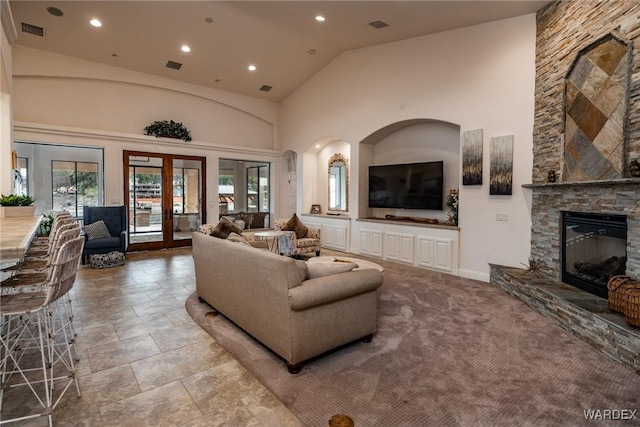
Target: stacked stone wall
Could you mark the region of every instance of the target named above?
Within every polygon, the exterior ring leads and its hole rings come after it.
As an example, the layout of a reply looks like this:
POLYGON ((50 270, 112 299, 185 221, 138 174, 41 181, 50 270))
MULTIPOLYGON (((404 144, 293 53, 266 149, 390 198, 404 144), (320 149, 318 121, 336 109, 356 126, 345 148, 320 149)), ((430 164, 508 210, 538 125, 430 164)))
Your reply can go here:
POLYGON ((562 170, 564 122, 564 103, 565 79, 579 52, 607 34, 613 33, 625 40, 631 41, 633 45, 628 114, 625 131, 628 137, 626 154, 628 159, 640 159, 640 2, 636 1, 560 1, 552 3, 538 12, 537 21, 535 107, 533 139, 533 160, 532 183, 545 183, 549 169, 558 172, 562 170))
POLYGON ((627 274, 640 279, 640 179, 625 179, 595 182, 545 184, 549 170, 561 172, 564 146, 564 108, 565 79, 580 51, 611 32, 632 44, 632 58, 628 96, 628 110, 624 126, 626 137, 626 160, 640 159, 640 1, 556 1, 539 11, 537 19, 535 107, 533 142, 533 162, 532 179, 533 185, 531 255, 542 260, 553 269, 555 278, 559 280, 561 256, 560 240, 561 210, 598 213, 614 213, 627 215, 628 236, 627 247, 627 274))

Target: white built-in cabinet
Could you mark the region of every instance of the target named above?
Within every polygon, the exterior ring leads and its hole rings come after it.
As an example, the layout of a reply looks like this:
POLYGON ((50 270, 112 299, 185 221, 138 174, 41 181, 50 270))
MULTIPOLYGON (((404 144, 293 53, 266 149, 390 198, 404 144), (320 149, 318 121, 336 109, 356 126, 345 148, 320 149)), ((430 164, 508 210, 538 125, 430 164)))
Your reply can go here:
POLYGON ((417 225, 381 220, 359 219, 355 222, 359 238, 359 253, 370 256, 448 272, 454 274, 458 274, 458 262, 459 228, 437 225, 415 224, 417 225))
POLYGON ((424 224, 408 224, 404 222, 370 219, 359 219, 352 221, 347 215, 339 216, 301 214, 302 220, 307 226, 321 229, 321 246, 325 248, 354 253, 437 270, 454 274, 458 274, 458 261, 459 231, 458 227, 424 224))
POLYGON ((347 216, 333 216, 323 215, 301 214, 302 220, 305 225, 321 229, 321 246, 325 248, 333 249, 341 251, 348 252, 349 248, 350 224, 350 218, 347 216))

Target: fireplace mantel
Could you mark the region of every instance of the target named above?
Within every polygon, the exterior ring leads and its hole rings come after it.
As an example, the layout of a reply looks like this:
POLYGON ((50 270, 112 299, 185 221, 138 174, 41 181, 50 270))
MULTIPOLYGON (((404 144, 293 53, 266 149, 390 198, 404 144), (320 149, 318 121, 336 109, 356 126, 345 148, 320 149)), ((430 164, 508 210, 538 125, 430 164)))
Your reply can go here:
POLYGON ((606 180, 571 182, 540 183, 524 184, 521 186, 524 188, 529 188, 533 189, 540 188, 553 188, 576 187, 583 187, 612 186, 619 185, 640 184, 640 178, 620 178, 622 179, 606 180))

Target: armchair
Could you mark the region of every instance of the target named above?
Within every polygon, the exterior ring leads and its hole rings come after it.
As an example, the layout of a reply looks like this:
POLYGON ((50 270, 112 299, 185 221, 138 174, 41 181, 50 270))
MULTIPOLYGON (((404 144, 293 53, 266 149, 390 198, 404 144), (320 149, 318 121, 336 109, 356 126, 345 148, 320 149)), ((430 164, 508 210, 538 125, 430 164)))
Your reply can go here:
POLYGON ((103 254, 115 251, 125 253, 128 247, 127 220, 127 214, 125 206, 110 206, 106 207, 84 207, 83 214, 84 226, 100 220, 103 220, 109 231, 110 237, 90 240, 86 240, 82 255, 82 263, 84 264, 89 255, 96 254, 103 254))
POLYGON ((287 219, 278 219, 274 221, 274 229, 278 231, 282 231, 286 234, 279 238, 279 248, 281 255, 295 257, 302 254, 315 252, 318 257, 321 249, 320 240, 320 229, 312 227, 308 227, 307 233, 302 238, 298 238, 295 231, 289 231, 285 229, 289 220, 287 219))

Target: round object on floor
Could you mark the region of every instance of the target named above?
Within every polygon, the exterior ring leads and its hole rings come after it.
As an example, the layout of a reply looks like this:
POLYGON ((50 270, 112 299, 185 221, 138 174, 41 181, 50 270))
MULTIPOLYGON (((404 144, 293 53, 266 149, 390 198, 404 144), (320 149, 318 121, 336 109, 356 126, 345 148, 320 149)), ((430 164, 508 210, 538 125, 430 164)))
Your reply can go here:
POLYGON ((354 427, 355 423, 352 418, 346 415, 342 414, 338 414, 333 416, 332 416, 328 423, 330 427, 354 427))

